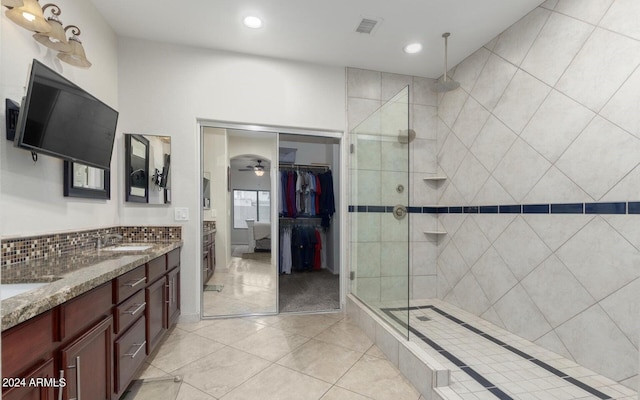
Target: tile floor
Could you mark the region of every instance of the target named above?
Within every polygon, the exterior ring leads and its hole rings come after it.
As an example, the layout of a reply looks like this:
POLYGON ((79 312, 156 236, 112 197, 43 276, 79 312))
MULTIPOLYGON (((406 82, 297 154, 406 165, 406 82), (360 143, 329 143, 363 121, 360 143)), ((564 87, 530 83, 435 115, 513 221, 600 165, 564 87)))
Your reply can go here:
MULTIPOLYGON (((417 391, 386 358, 364 333, 342 313, 304 314, 208 320, 187 324, 178 324, 170 333, 144 367, 139 378, 144 379, 179 375, 183 377, 176 400, 249 400, 253 399, 268 400, 338 400, 362 400, 371 399, 414 400, 423 399, 417 391)), ((157 392, 149 397, 136 396, 135 400, 159 399, 157 392)))
MULTIPOLYGON (((257 313, 275 313, 277 309, 276 300, 277 274, 274 266, 266 262, 250 259, 244 259, 238 256, 232 256, 228 267, 217 266, 213 275, 207 284, 214 285, 223 285, 222 291, 205 291, 203 295, 203 314, 208 316, 237 315, 257 313)), ((241 251, 233 253, 241 256, 241 251)))
MULTIPOLYGON (((451 371, 450 387, 462 400, 502 399, 529 400, 596 400, 601 399, 634 400, 638 398, 636 392, 556 354, 441 300, 412 300, 409 315, 411 329, 410 339, 430 355, 436 358, 451 371), (441 348, 439 352, 419 337, 417 332, 441 348), (484 385, 472 377, 475 372, 485 379, 484 385), (589 390, 584 390, 580 385, 590 386, 589 390)), ((402 321, 406 321, 407 309, 400 311, 391 311, 402 321)))

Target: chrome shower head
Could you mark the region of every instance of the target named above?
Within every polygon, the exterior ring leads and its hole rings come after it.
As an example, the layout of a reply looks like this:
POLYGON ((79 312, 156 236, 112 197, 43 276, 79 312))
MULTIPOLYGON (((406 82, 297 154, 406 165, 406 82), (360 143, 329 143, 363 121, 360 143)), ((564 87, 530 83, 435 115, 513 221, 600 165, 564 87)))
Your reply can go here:
POLYGON ((451 91, 456 89, 460 87, 460 83, 451 79, 448 79, 447 74, 448 41, 448 37, 450 36, 450 32, 446 32, 441 35, 444 39, 445 46, 444 59, 444 69, 443 78, 439 79, 431 86, 431 90, 435 92, 440 93, 451 91))

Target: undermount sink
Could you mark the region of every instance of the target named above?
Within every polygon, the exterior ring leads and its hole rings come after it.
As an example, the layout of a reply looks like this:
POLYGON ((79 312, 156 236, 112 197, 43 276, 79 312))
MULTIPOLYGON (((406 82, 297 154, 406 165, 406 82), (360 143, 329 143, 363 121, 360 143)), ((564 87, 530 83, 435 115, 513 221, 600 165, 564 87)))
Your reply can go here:
POLYGON ((43 286, 50 282, 39 282, 37 283, 20 283, 0 284, 0 300, 4 300, 43 286))
POLYGON ((110 247, 106 247, 101 250, 108 251, 142 251, 147 250, 154 246, 151 245, 117 245, 119 246, 110 247))

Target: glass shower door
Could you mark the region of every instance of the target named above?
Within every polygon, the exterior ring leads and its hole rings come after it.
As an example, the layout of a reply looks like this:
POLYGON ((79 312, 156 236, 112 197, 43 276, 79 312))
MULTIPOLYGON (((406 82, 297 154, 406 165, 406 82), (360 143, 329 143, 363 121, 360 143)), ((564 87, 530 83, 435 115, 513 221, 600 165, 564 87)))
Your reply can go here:
POLYGON ((406 208, 409 203, 409 143, 412 138, 409 128, 409 87, 407 86, 375 112, 351 131, 350 175, 351 180, 350 207, 350 265, 353 276, 351 291, 355 296, 386 320, 403 335, 408 338, 409 276, 409 219, 406 208))

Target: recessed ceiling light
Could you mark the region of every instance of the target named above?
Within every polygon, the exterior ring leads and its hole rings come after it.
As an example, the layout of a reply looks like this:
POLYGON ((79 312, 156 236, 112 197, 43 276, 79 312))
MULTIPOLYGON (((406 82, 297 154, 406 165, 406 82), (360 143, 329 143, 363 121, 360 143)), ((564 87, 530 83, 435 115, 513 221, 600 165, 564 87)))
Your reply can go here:
POLYGON ((420 52, 422 49, 422 45, 419 43, 413 43, 406 45, 403 49, 404 52, 410 54, 412 54, 420 52))
POLYGON ((243 21, 244 25, 250 28, 256 29, 262 27, 263 23, 261 19, 257 17, 253 16, 246 16, 243 21))

